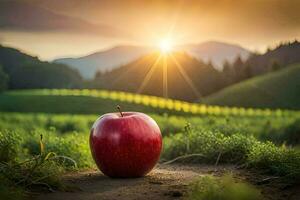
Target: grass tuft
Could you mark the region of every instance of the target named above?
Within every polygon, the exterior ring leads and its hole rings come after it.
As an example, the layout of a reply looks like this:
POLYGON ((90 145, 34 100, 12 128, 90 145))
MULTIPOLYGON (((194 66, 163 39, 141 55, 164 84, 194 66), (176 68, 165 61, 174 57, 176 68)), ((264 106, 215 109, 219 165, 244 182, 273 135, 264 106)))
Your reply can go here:
POLYGON ((190 185, 190 191, 188 195, 188 200, 261 200, 263 199, 260 191, 246 183, 240 181, 236 181, 231 175, 225 175, 225 176, 218 178, 211 176, 207 176, 201 177, 190 185))

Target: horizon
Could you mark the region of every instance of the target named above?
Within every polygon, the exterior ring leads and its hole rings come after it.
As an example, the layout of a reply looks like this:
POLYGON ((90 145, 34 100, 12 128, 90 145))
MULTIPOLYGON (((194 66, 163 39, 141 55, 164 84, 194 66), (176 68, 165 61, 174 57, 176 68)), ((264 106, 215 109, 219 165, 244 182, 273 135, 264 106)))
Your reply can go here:
MULTIPOLYGON (((135 47, 150 48, 154 50, 152 51, 160 51, 161 47, 160 47, 159 43, 156 45, 146 45, 130 44, 122 43, 98 49, 93 50, 90 52, 85 53, 73 56, 63 55, 49 59, 44 59, 40 57, 40 56, 30 52, 25 49, 19 48, 15 46, 11 45, 7 45, 4 43, 2 43, 0 41, 0 45, 5 46, 3 47, 13 48, 31 56, 35 56, 39 58, 40 60, 47 61, 51 62, 51 61, 62 58, 69 58, 67 57, 78 58, 88 56, 98 53, 100 53, 112 50, 116 48, 123 47, 135 47)), ((261 52, 254 50, 254 51, 240 45, 241 44, 227 42, 214 40, 207 40, 209 41, 205 41, 198 43, 189 43, 174 45, 172 45, 172 49, 175 49, 181 47, 179 46, 192 45, 202 45, 208 43, 216 43, 228 45, 231 45, 242 48, 250 52, 256 52, 264 54, 263 53, 268 49, 266 49, 262 52, 261 52)), ((282 42, 279 42, 272 47, 270 48, 274 48, 280 44, 282 42)), ((294 41, 292 40, 288 41, 283 41, 284 43, 294 41)), ((178 52, 177 50, 173 50, 171 51, 178 52)))
MULTIPOLYGON (((95 54, 104 52, 109 51, 115 48, 122 47, 134 47, 153 48, 153 51, 160 51, 161 46, 160 48, 159 44, 157 45, 152 45, 154 46, 148 45, 128 44, 122 43, 98 49, 93 50, 90 52, 88 52, 76 55, 67 55, 62 54, 52 58, 44 58, 40 55, 33 53, 28 50, 16 47, 15 45, 11 45, 4 43, 3 44, 0 40, 0 45, 5 46, 3 47, 13 48, 18 50, 21 52, 31 56, 37 57, 42 61, 52 62, 53 61, 58 59, 71 58, 79 58, 89 56, 95 54)), ((266 53, 268 49, 274 49, 281 44, 284 44, 290 42, 298 41, 298 39, 290 39, 292 40, 281 41, 272 45, 266 45, 265 49, 261 51, 254 49, 255 50, 248 49, 248 48, 236 43, 231 42, 227 42, 215 40, 211 40, 205 41, 198 43, 188 43, 176 45, 174 46, 172 44, 172 49, 174 48, 175 49, 179 47, 179 46, 190 45, 201 45, 207 43, 218 43, 227 45, 231 45, 242 48, 250 52, 251 53, 255 53, 262 54, 266 53)), ((171 50, 173 52, 179 52, 176 50, 171 50)))

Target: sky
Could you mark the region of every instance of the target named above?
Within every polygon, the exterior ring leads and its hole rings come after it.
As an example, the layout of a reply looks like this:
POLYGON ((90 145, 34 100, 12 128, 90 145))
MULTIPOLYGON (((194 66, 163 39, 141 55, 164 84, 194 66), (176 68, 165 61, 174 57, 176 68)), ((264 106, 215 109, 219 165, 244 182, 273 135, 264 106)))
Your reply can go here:
POLYGON ((263 52, 267 47, 273 47, 280 42, 292 40, 300 38, 300 0, 294 0, 173 0, 125 0, 121 1, 105 0, 0 0, 0 43, 19 48, 44 60, 50 60, 61 57, 85 55, 96 51, 110 48, 117 45, 158 45, 161 40, 168 37, 174 44, 197 43, 214 40, 238 44, 250 50, 263 52))

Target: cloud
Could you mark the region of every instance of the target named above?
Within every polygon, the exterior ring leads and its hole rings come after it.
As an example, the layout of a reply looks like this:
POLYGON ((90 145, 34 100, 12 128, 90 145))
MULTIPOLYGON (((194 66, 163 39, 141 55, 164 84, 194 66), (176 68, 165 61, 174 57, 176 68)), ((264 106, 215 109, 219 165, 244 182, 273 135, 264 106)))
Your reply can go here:
POLYGON ((294 0, 217 0, 213 1, 209 0, 129 0, 118 1, 114 0, 91 0, 87 1, 77 0, 17 0, 13 1, 0 1, 0 29, 8 29, 38 31, 64 31, 94 33, 100 35, 127 38, 133 35, 137 37, 143 37, 151 31, 160 33, 169 28, 169 24, 174 23, 175 18, 174 16, 178 15, 176 25, 180 31, 195 34, 204 34, 211 35, 212 32, 222 31, 226 35, 241 36, 250 32, 257 37, 264 33, 278 35, 296 35, 294 33, 300 30, 300 1, 294 0))
POLYGON ((29 32, 36 32, 40 31, 49 32, 61 31, 64 32, 81 33, 96 34, 100 36, 115 37, 123 36, 128 34, 123 31, 109 25, 103 24, 95 24, 85 20, 74 17, 68 16, 62 14, 58 14, 50 10, 34 4, 21 1, 0 1, 0 30, 16 31, 29 32))
POLYGON ((219 39, 231 40, 233 38, 255 41, 264 41, 269 38, 273 40, 278 40, 287 37, 297 37, 300 30, 300 1, 296 0, 202 0, 134 0, 125 0, 121 1, 113 0, 91 0, 87 1, 77 0, 27 0, 46 8, 60 12, 70 16, 75 16, 94 23, 104 22, 107 24, 113 24, 114 26, 132 33, 138 38, 144 38, 151 34, 155 34, 160 35, 167 31, 172 24, 176 24, 175 28, 177 32, 181 32, 187 35, 195 35, 199 38, 211 37, 219 39))

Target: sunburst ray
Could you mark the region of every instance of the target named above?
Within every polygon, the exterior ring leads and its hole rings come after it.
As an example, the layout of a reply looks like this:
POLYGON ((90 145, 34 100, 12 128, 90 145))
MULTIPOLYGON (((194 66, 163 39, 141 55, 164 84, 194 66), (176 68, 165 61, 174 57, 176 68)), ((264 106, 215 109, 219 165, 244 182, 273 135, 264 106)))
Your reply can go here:
POLYGON ((163 96, 166 98, 168 98, 168 67, 166 57, 168 55, 164 55, 163 58, 163 96))
POLYGON ((148 83, 150 79, 151 78, 153 73, 156 68, 159 61, 161 57, 161 55, 159 55, 152 66, 151 66, 149 71, 147 73, 143 81, 137 91, 137 93, 141 93, 145 87, 148 83))
POLYGON ((202 97, 201 93, 199 92, 194 84, 179 62, 178 62, 174 56, 170 54, 170 58, 172 59, 174 63, 177 67, 179 71, 183 77, 184 79, 190 87, 198 99, 202 97))
POLYGON ((134 64, 127 68, 125 72, 121 73, 116 79, 112 81, 111 85, 113 85, 118 82, 129 73, 130 73, 130 70, 131 72, 134 68, 143 63, 148 63, 148 59, 149 58, 145 57, 144 58, 139 60, 134 64))

